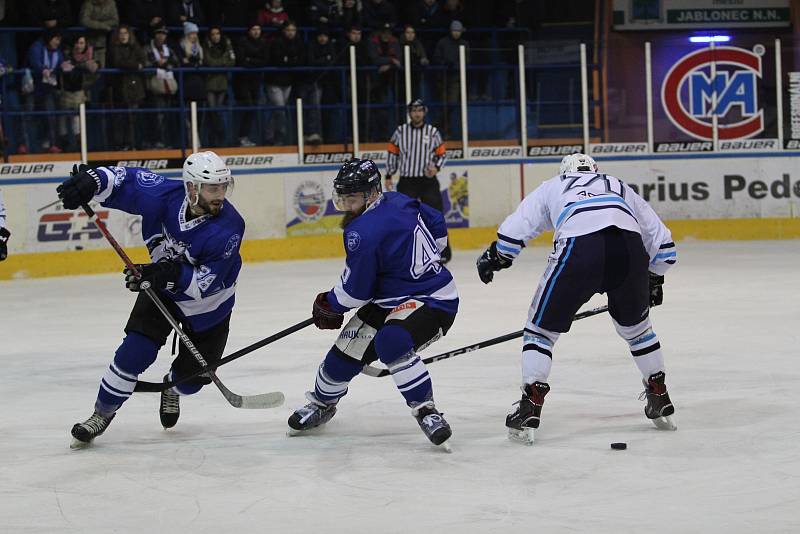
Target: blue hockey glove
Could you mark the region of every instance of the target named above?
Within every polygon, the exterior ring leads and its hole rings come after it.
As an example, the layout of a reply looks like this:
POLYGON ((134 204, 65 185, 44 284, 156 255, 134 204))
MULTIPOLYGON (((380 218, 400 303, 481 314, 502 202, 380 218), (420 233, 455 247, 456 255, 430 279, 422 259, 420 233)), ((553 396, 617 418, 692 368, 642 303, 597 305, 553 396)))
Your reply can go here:
POLYGON ((663 290, 664 276, 658 275, 651 272, 649 274, 649 301, 651 307, 661 305, 663 301, 663 290))
POLYGON ((490 283, 493 279, 494 272, 510 267, 512 263, 511 259, 504 256, 498 252, 496 247, 497 241, 491 242, 491 244, 478 259, 476 264, 479 277, 484 284, 490 283))
POLYGON ((65 209, 76 209, 82 205, 91 201, 94 196, 100 188, 101 182, 99 174, 97 170, 86 165, 74 165, 70 177, 57 187, 58 195, 62 202, 65 209))
POLYGON ((327 292, 322 292, 317 295, 313 304, 312 315, 315 326, 320 329, 337 329, 341 328, 344 319, 344 315, 332 309, 327 299, 327 292))
POLYGON ((140 274, 138 276, 132 269, 128 268, 124 269, 123 273, 125 276, 126 287, 131 291, 136 292, 142 291, 149 288, 171 290, 174 288, 181 275, 181 264, 176 262, 168 261, 160 261, 160 262, 148 264, 139 264, 135 266, 137 270, 140 274))
POLYGON ((0 261, 6 260, 7 256, 7 242, 11 235, 10 231, 4 227, 0 227, 0 261))

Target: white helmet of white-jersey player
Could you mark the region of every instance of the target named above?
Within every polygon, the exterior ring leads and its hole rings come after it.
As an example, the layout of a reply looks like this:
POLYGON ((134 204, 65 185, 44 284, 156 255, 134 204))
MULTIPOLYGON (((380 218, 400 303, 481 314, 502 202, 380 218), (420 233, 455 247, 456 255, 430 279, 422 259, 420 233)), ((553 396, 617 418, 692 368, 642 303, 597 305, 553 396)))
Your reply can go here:
POLYGON ((560 165, 560 174, 563 174, 571 172, 598 172, 598 167, 594 159, 590 156, 580 153, 576 153, 574 154, 568 155, 563 158, 560 165))

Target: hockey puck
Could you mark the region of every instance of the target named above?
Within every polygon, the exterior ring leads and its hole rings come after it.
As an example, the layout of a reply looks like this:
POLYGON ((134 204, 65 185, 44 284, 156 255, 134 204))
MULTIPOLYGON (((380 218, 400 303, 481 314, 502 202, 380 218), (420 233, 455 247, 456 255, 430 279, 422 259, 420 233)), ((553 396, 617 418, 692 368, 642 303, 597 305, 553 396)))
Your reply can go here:
POLYGON ((616 442, 610 444, 611 449, 618 450, 624 450, 627 448, 627 444, 624 442, 616 442))

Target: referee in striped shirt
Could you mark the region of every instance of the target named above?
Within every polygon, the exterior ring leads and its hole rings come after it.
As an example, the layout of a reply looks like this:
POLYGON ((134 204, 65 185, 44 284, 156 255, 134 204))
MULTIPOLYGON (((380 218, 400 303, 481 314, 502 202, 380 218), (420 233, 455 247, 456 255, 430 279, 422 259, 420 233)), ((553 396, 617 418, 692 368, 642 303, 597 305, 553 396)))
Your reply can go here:
MULTIPOLYGON (((444 213, 443 204, 437 173, 443 167, 446 160, 445 144, 439 131, 435 126, 425 123, 427 108, 421 99, 415 99, 408 106, 408 113, 411 120, 397 127, 388 145, 388 156, 385 189, 392 190, 392 177, 399 172, 399 179, 396 190, 433 207, 444 213)), ((449 244, 442 253, 442 262, 446 263, 452 258, 449 244)))

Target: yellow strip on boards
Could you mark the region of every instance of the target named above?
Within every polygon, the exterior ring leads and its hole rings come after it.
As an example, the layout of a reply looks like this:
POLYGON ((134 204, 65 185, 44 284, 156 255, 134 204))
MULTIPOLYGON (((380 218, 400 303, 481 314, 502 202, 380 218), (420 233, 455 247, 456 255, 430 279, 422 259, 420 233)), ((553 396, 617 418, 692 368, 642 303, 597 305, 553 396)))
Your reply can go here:
MULTIPOLYGON (((122 262, 112 249, 13 254, 0 264, 0 280, 121 272, 123 267, 122 262)), ((684 239, 715 240, 796 239, 800 238, 800 218, 770 218, 758 219, 680 220, 667 222, 676 242, 684 239)), ((246 240, 242 247, 242 257, 245 262, 343 257, 344 253, 341 233, 328 235, 252 240, 246 240)), ((496 239, 496 228, 452 228, 449 233, 451 245, 456 250, 481 249, 496 239)), ((144 246, 125 250, 135 262, 147 262, 148 258, 144 246)), ((553 235, 549 232, 536 238, 531 244, 549 246, 553 235)))

